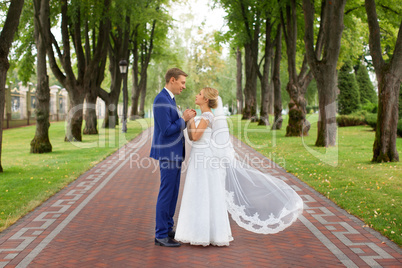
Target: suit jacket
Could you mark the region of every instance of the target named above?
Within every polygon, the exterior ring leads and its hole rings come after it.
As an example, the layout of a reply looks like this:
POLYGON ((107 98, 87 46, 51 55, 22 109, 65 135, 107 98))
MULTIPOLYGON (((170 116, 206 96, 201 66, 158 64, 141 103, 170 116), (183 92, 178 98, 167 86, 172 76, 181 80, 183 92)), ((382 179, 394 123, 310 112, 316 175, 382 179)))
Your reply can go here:
POLYGON ((151 157, 157 160, 183 161, 185 156, 185 145, 183 131, 185 128, 185 122, 178 114, 176 103, 170 96, 165 87, 155 98, 153 103, 154 123, 154 132, 150 156, 151 157))

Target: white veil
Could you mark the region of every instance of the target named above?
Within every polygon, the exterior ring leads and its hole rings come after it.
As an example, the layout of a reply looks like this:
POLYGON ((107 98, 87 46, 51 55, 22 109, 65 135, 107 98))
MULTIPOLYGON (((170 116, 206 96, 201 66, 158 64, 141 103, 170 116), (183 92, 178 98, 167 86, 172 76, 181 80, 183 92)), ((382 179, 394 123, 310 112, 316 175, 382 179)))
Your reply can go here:
POLYGON ((228 125, 223 109, 222 99, 219 96, 218 107, 214 111, 215 116, 212 126, 211 148, 215 156, 219 158, 221 173, 225 184, 227 208, 233 219, 238 225, 252 232, 264 234, 272 234, 283 230, 293 223, 303 211, 303 202, 299 195, 288 185, 281 180, 266 173, 264 173, 235 158, 235 152, 230 137, 228 125))

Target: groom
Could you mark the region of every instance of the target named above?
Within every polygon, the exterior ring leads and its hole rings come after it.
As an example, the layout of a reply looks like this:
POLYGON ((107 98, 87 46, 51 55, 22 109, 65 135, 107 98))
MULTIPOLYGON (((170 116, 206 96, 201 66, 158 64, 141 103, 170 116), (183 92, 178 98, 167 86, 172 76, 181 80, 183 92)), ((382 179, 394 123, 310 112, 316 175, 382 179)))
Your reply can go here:
POLYGON ((185 154, 185 142, 183 134, 187 121, 196 115, 195 110, 186 109, 180 118, 174 96, 180 94, 185 88, 187 74, 178 68, 173 68, 168 70, 165 76, 166 85, 159 94, 155 97, 153 105, 154 121, 154 132, 150 156, 159 161, 160 171, 160 187, 156 207, 156 215, 155 244, 168 247, 177 247, 181 245, 173 239, 175 234, 173 227, 174 223, 173 218, 175 211, 179 189, 180 181, 181 167, 185 154))

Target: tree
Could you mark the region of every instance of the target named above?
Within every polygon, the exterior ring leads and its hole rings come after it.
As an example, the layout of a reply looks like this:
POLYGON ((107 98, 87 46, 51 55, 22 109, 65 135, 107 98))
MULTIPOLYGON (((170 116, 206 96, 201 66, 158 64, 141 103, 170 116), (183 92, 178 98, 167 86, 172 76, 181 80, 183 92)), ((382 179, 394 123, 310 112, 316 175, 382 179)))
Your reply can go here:
POLYGON ((121 88, 122 78, 119 67, 120 60, 129 58, 129 39, 131 20, 131 16, 133 16, 134 11, 132 5, 127 1, 113 1, 111 9, 111 30, 109 36, 109 45, 108 49, 109 59, 109 70, 111 78, 111 83, 109 91, 99 87, 98 92, 99 96, 105 103, 105 114, 102 128, 115 128, 118 123, 118 117, 117 110, 121 88))
POLYGON ((166 42, 168 29, 171 18, 170 16, 163 7, 167 1, 165 0, 159 0, 157 1, 139 1, 136 5, 136 14, 132 17, 133 25, 130 34, 130 49, 133 55, 132 70, 132 102, 130 114, 130 119, 135 119, 144 116, 145 100, 147 91, 148 73, 148 69, 151 61, 155 54, 164 50, 166 42))
MULTIPOLYGON (((303 61, 299 74, 297 71, 296 64, 296 53, 298 40, 297 35, 298 29, 296 0, 290 0, 285 4, 286 17, 281 9, 281 19, 286 46, 289 80, 286 89, 290 97, 290 100, 288 105, 289 109, 289 121, 286 130, 286 136, 303 136, 308 135, 309 128, 309 124, 306 119, 306 107, 307 103, 304 97, 309 84, 313 78, 312 72, 309 70, 306 57, 305 55, 303 61)), ((321 42, 317 40, 318 48, 321 48, 321 42)), ((317 53, 321 53, 319 49, 317 53)))
POLYGON ((86 106, 85 113, 85 126, 82 134, 98 134, 97 125, 97 118, 95 105, 99 94, 99 90, 104 77, 109 40, 110 26, 111 28, 110 17, 110 10, 111 0, 104 0, 103 5, 94 0, 94 2, 81 3, 78 7, 78 15, 74 26, 75 32, 72 39, 76 42, 75 49, 78 49, 77 53, 78 67, 84 72, 83 85, 84 85, 86 106), (84 39, 83 41, 79 35, 83 33, 84 39))
POLYGON ((338 105, 339 113, 343 115, 350 114, 360 109, 360 97, 358 85, 354 74, 352 66, 350 62, 346 62, 342 67, 339 72, 338 79, 338 86, 340 93, 338 96, 338 105))
POLYGON ((240 49, 238 45, 237 47, 236 52, 236 65, 237 69, 236 74, 236 89, 237 109, 237 114, 242 113, 243 109, 243 104, 244 100, 243 99, 242 80, 242 72, 243 74, 242 67, 242 54, 240 49))
POLYGON ((399 94, 399 118, 401 121, 402 117, 402 83, 401 86, 399 94))
POLYGON ((253 121, 257 121, 256 111, 257 105, 257 89, 258 67, 258 59, 261 25, 264 21, 262 17, 263 8, 266 4, 265 1, 250 0, 229 1, 231 0, 218 0, 227 13, 227 17, 228 25, 239 43, 244 47, 245 79, 244 97, 245 101, 242 119, 250 119, 253 121))
POLYGON ((37 101, 36 112, 36 130, 35 135, 31 143, 31 153, 46 153, 52 151, 52 146, 49 139, 49 133, 48 131, 50 126, 49 119, 49 113, 50 95, 49 82, 47 73, 46 54, 46 42, 44 29, 49 28, 49 21, 50 11, 49 0, 34 0, 34 14, 35 36, 37 52, 37 82, 36 97, 37 101))
POLYGON ((282 102, 280 72, 280 68, 282 48, 282 29, 281 24, 278 24, 278 27, 275 40, 275 47, 274 68, 273 72, 274 90, 274 121, 272 125, 272 129, 281 129, 283 120, 282 117, 282 102))
MULTIPOLYGON (((375 0, 365 0, 365 7, 367 15, 369 30, 369 45, 378 83, 378 112, 376 133, 373 148, 373 162, 378 162, 399 161, 399 155, 396 146, 397 129, 398 119, 398 109, 399 93, 402 77, 402 21, 400 21, 400 12, 395 21, 399 21, 399 29, 396 40, 393 53, 386 62, 383 57, 383 51, 381 44, 382 36, 377 14, 376 5, 375 0)), ((401 8, 398 4, 391 6, 394 8, 401 8)), ((394 14, 389 16, 396 16, 394 14)))
POLYGON ((154 35, 156 23, 156 19, 154 19, 151 24, 151 27, 149 39, 141 38, 141 34, 140 30, 146 31, 141 33, 146 35, 147 31, 147 23, 142 24, 137 24, 131 36, 132 43, 133 63, 133 82, 132 99, 132 103, 130 115, 130 119, 133 120, 139 117, 144 117, 144 105, 146 93, 147 81, 147 72, 148 68, 151 58, 153 47, 154 35), (138 102, 141 94, 141 100, 140 107, 138 107, 138 102))
POLYGON ((305 25, 305 35, 304 37, 306 50, 307 60, 316 80, 319 94, 319 115, 317 139, 315 145, 323 147, 335 146, 336 140, 336 123, 337 65, 341 44, 341 39, 344 26, 343 21, 346 0, 331 1, 321 0, 320 25, 316 43, 323 42, 323 47, 315 45, 314 47, 315 11, 314 3, 310 0, 303 0, 303 5, 305 25), (323 57, 318 51, 323 49, 323 57))
POLYGON ((374 87, 371 81, 366 67, 361 63, 357 66, 356 75, 356 82, 357 80, 360 96, 360 102, 361 104, 370 103, 376 103, 377 101, 377 95, 374 89, 374 87))
MULTIPOLYGON (((59 44, 51 32, 49 28, 46 29, 47 51, 50 67, 54 75, 57 79, 66 89, 69 94, 70 109, 67 116, 66 141, 82 141, 83 104, 85 97, 89 106, 94 104, 102 80, 106 62, 107 44, 110 24, 108 21, 107 11, 110 5, 110 0, 104 0, 102 4, 77 1, 70 2, 66 0, 60 2, 61 8, 61 30, 62 48, 59 44), (73 59, 71 51, 71 42, 73 42, 76 59, 73 59), (73 62, 77 61, 77 73, 74 73, 73 62), (91 7, 95 9, 91 17, 91 12, 86 9, 91 7), (88 34, 93 33, 92 39, 88 34), (88 23, 90 18, 93 24, 88 23)), ((91 106, 92 110, 87 110, 86 134, 97 132, 96 126, 97 124, 95 110, 91 106)))
POLYGON ((272 81, 272 75, 270 75, 270 70, 272 70, 271 65, 271 60, 273 52, 273 47, 271 37, 271 33, 273 25, 271 22, 271 16, 270 12, 267 12, 265 23, 265 43, 264 54, 262 58, 264 62, 262 75, 259 69, 257 69, 258 73, 257 73, 261 83, 261 98, 260 117, 258 125, 270 125, 269 120, 270 93, 272 90, 270 80, 272 81))
POLYGON ((5 86, 6 82, 7 72, 9 68, 9 64, 8 57, 14 36, 18 28, 19 23, 19 19, 23 8, 24 0, 13 0, 9 5, 6 18, 2 29, 0 33, 0 172, 4 172, 1 163, 2 136, 3 132, 3 123, 5 103, 5 86))

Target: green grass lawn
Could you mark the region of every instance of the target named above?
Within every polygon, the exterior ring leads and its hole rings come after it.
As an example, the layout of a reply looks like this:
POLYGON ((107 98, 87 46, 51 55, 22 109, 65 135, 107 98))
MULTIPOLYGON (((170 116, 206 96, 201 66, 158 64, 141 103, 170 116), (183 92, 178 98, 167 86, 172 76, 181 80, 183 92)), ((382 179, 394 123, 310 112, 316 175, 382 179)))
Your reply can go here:
POLYGON ((45 154, 30 154, 30 143, 35 133, 35 126, 31 126, 6 130, 3 131, 2 165, 5 173, 0 173, 0 232, 8 227, 25 214, 32 210, 89 169, 111 154, 128 141, 132 139, 149 126, 152 120, 148 119, 142 119, 134 121, 128 121, 128 130, 126 134, 121 133, 121 124, 117 129, 108 130, 98 127, 100 135, 83 135, 83 142, 68 143, 64 141, 65 126, 63 122, 51 123, 49 131, 50 139, 54 152, 45 154))
MULTIPOLYGON (((314 146, 317 134, 316 124, 318 116, 314 114, 307 119, 312 123, 308 137, 285 137, 287 122, 285 117, 281 130, 271 131, 265 127, 241 119, 239 115, 231 116, 232 133, 246 143, 272 160, 333 201, 345 210, 361 219, 369 226, 379 231, 399 245, 402 245, 402 162, 377 164, 371 162, 374 137, 375 133, 367 126, 350 127, 338 128, 338 146, 334 148, 318 148, 314 146)), ((400 157, 402 158, 402 138, 397 138, 397 146, 400 157)))

